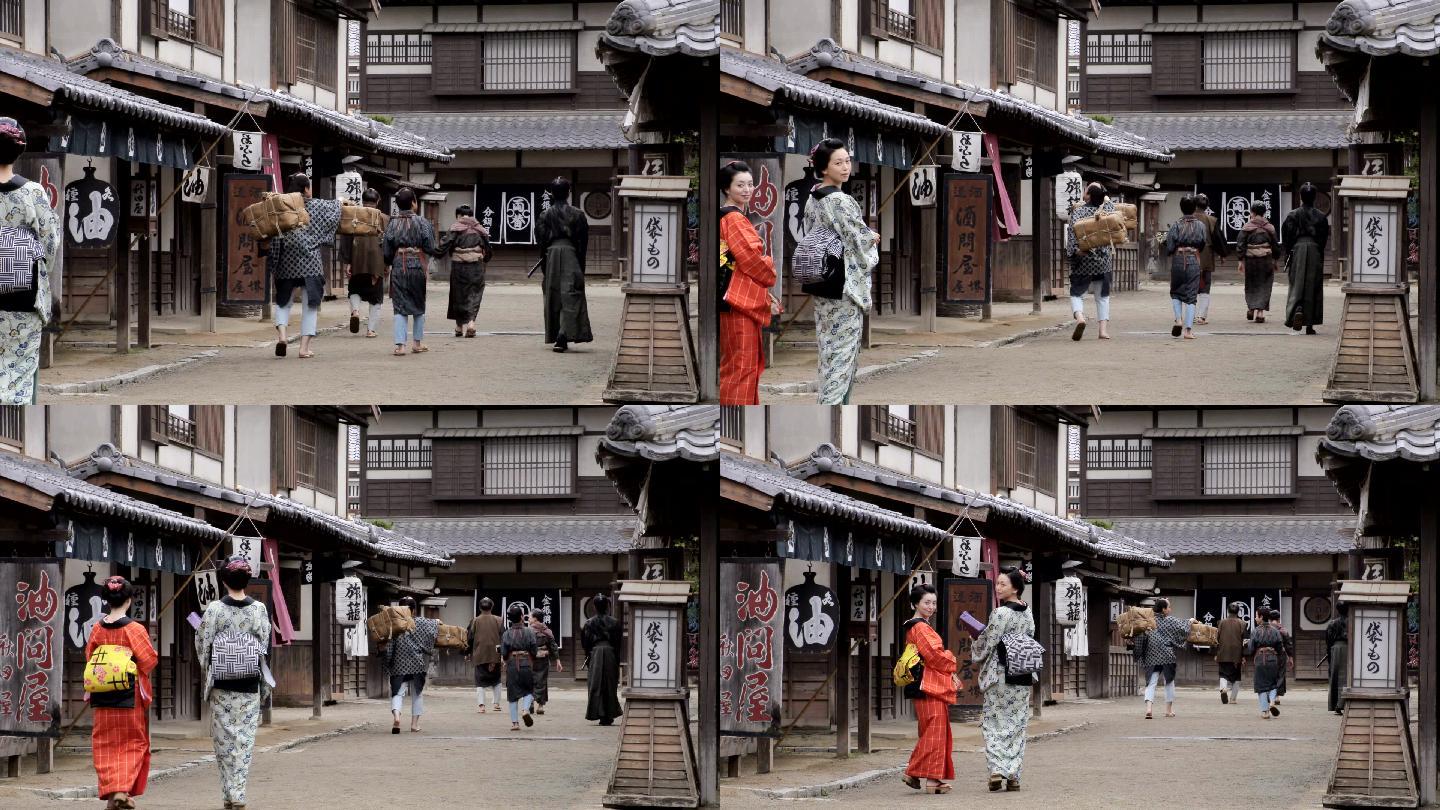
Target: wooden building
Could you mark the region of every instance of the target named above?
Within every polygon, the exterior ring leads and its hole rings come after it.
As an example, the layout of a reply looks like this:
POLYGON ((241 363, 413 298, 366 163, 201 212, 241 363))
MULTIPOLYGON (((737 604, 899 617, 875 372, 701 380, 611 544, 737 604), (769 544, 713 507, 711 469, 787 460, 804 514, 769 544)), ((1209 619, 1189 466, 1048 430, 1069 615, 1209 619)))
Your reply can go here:
MULTIPOLYGON (((445 623, 465 627, 478 612, 478 598, 489 596, 501 616, 507 603, 519 600, 550 616, 550 625, 560 643, 565 671, 551 676, 560 680, 584 676, 579 631, 591 614, 588 602, 598 593, 610 593, 614 582, 631 576, 631 556, 652 545, 641 538, 633 509, 618 495, 594 457, 616 408, 610 407, 510 408, 443 407, 389 407, 366 422, 361 432, 360 513, 367 519, 388 521, 395 530, 455 558, 455 565, 435 576, 425 600, 445 623)), ((471 685, 474 671, 464 656, 451 654, 441 660, 441 677, 471 685)))
MULTIPOLYGON (((496 252, 488 268, 491 278, 521 280, 539 258, 534 221, 549 204, 544 185, 559 175, 572 182, 572 203, 585 212, 591 229, 586 274, 622 278, 621 210, 615 194, 616 175, 642 172, 631 164, 630 145, 622 131, 626 101, 597 57, 596 46, 616 3, 452 2, 445 0, 387 0, 382 11, 367 0, 350 0, 362 18, 359 62, 360 108, 365 114, 391 116, 395 124, 456 152, 456 159, 424 177, 426 212, 443 230, 453 221, 456 206, 470 204, 489 231, 496 252)), ((676 174, 683 165, 678 150, 658 146, 656 151, 669 155, 676 174)))
MULTIPOLYGON (((1440 634, 1440 503, 1435 497, 1440 482, 1440 405, 1378 406, 1352 405, 1338 409, 1318 449, 1318 460, 1349 508, 1357 514, 1357 534, 1378 539, 1386 546, 1408 545, 1418 553, 1418 656, 1418 693, 1412 710, 1418 717, 1418 733, 1412 738, 1418 761, 1416 785, 1421 806, 1434 806, 1440 798, 1436 785, 1440 778, 1440 692, 1436 691, 1440 672, 1435 665, 1440 634)), ((1406 577, 1397 564, 1382 579, 1400 580, 1406 577)))
MULTIPOLYGON (((1112 118, 1115 125, 1144 136, 1176 153, 1170 164, 1132 165, 1129 180, 1150 190, 1143 195, 1142 230, 1152 237, 1180 218, 1180 197, 1203 191, 1228 240, 1234 242, 1254 200, 1269 204, 1269 219, 1278 227, 1288 212, 1299 205, 1298 189, 1306 181, 1318 188, 1316 207, 1331 215, 1332 237, 1326 253, 1327 275, 1340 275, 1336 259, 1347 255, 1346 242, 1333 195, 1336 175, 1359 172, 1351 164, 1350 107, 1316 55, 1316 45, 1334 5, 1326 2, 1274 3, 1178 0, 1107 0, 1098 15, 1087 0, 1068 2, 1081 16, 1079 67, 1081 113, 1112 118)), ((1240 278, 1234 256, 1216 264, 1221 278, 1240 278)), ((1159 261, 1159 272, 1168 277, 1168 266, 1159 261)))
MULTIPOLYGON (((1116 408, 1106 408, 1086 426, 1081 464, 1081 513, 1086 519, 1110 521, 1118 531, 1161 549, 1176 558, 1169 570, 1145 572, 1147 589, 1170 600, 1176 616, 1218 624, 1230 602, 1244 602, 1243 619, 1259 608, 1279 610, 1281 623, 1295 639, 1295 663, 1290 675, 1299 681, 1327 679, 1325 629, 1334 611, 1334 582, 1349 576, 1355 543, 1355 520, 1329 483, 1314 456, 1335 408, 1116 408)), ((1213 685, 1218 677, 1213 656, 1185 650, 1180 653, 1179 681, 1193 685, 1213 685)))
MULTIPOLYGON (((857 168, 848 189, 860 199, 871 226, 882 235, 875 285, 875 318, 919 316, 922 327, 934 316, 982 313, 982 300, 1032 300, 1036 309, 1066 279, 1051 181, 1067 156, 1112 188, 1112 195, 1132 198, 1138 191, 1125 180, 1130 161, 1163 163, 1170 157, 1164 147, 1098 121, 1065 113, 1064 20, 1076 14, 1063 4, 998 0, 988 3, 929 0, 904 3, 873 0, 832 6, 728 0, 722 4, 722 153, 750 154, 779 161, 781 176, 774 180, 778 210, 768 215, 782 243, 776 255, 782 259, 799 235, 805 191, 815 180, 806 176, 808 149, 825 134, 853 143, 857 168), (946 184, 953 151, 949 130, 987 133, 996 137, 982 151, 981 173, 963 176, 975 181, 985 177, 990 199, 980 241, 993 231, 993 244, 977 253, 966 247, 959 230, 942 228, 946 184), (917 205, 904 181, 912 165, 939 165, 939 208, 917 205), (989 279, 961 278, 966 258, 990 268, 989 279)), ((1133 283, 1133 260, 1116 278, 1123 290, 1133 283)), ((788 289, 792 313, 798 304, 799 289, 788 289)))

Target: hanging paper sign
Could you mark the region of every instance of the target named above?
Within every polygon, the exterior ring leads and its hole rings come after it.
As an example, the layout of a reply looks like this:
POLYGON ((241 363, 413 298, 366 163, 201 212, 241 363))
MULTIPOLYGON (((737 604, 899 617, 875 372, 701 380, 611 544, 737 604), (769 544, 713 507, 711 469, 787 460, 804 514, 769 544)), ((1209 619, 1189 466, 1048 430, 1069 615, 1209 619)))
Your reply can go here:
POLYGON ((357 625, 365 620, 367 612, 365 589, 359 577, 347 576, 336 581, 334 589, 335 599, 335 620, 339 625, 350 626, 357 625))
POLYGON ((195 572, 195 580, 196 593, 199 609, 202 613, 210 603, 220 597, 218 577, 217 571, 211 570, 195 572))
POLYGON ((83 575, 84 583, 72 587, 65 592, 64 604, 65 616, 65 635, 69 648, 76 650, 84 650, 92 631, 106 611, 102 599, 102 588, 96 581, 96 572, 87 570, 83 575))
POLYGON ((144 180, 137 179, 131 181, 128 198, 128 212, 132 229, 141 230, 147 227, 150 214, 149 195, 149 183, 144 180))
POLYGON ((262 157, 261 142, 264 132, 236 131, 232 133, 233 155, 233 165, 236 170, 259 171, 262 166, 262 157))
POLYGON ((952 572, 954 576, 968 577, 972 578, 980 576, 981 549, 983 542, 983 537, 956 536, 952 540, 953 547, 952 572))
POLYGON ((1078 171, 1070 170, 1061 173, 1055 179, 1054 187, 1055 199, 1055 218, 1068 221, 1071 210, 1081 202, 1083 195, 1083 179, 1078 171))
POLYGON ((262 537, 234 537, 232 543, 232 554, 246 557, 249 561, 253 576, 260 576, 261 568, 262 537))
POLYGON ((1034 157, 1031 155, 1023 155, 1021 158, 1021 179, 1033 179, 1034 175, 1034 157))
POLYGON ((832 589, 817 583, 815 571, 804 572, 804 582, 787 590, 785 594, 785 637, 787 650, 803 653, 821 653, 832 649, 839 622, 839 604, 832 589))
POLYGON ((977 132, 955 131, 952 135, 952 144, 953 150, 951 168, 957 171, 975 173, 981 171, 981 161, 983 132, 977 132))
POLYGON ((1055 620, 1057 624, 1067 627, 1072 627, 1084 620, 1084 590, 1081 580, 1074 576, 1064 576, 1055 583, 1055 620))
POLYGON ((194 203, 204 203, 210 190, 210 169, 206 167, 196 167, 184 172, 181 183, 181 197, 183 201, 194 203))
POLYGON ((910 177, 910 192, 911 202, 914 207, 926 208, 935 206, 938 198, 937 171, 939 166, 931 165, 917 166, 910 177))
POLYGON ((65 186, 64 197, 64 218, 66 241, 70 247, 92 249, 106 248, 114 244, 116 236, 116 227, 120 214, 120 202, 111 184, 95 177, 96 170, 92 165, 83 168, 83 177, 65 186))
POLYGON ((718 646, 720 730, 725 734, 780 736, 784 655, 776 644, 776 636, 783 634, 784 617, 776 587, 782 580, 781 561, 772 559, 728 559, 720 562, 720 634, 718 646))
POLYGON ((364 184, 360 172, 348 171, 335 176, 336 200, 352 205, 361 205, 363 201, 364 184))

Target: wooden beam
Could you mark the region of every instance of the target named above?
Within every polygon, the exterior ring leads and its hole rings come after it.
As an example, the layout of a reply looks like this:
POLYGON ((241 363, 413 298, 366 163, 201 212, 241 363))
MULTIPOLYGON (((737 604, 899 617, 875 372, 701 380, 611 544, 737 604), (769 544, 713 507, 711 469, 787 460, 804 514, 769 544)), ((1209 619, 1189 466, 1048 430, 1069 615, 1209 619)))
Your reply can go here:
MULTIPOLYGON (((245 101, 189 87, 176 83, 111 67, 92 71, 86 76, 106 83, 185 99, 237 112, 245 105, 245 101)), ((246 112, 262 119, 268 114, 269 102, 256 101, 250 103, 246 112)))
MULTIPOLYGON (((90 483, 110 489, 160 498, 202 508, 210 511, 233 515, 238 515, 247 510, 244 506, 175 487, 168 487, 157 483, 112 472, 102 472, 85 479, 90 483)), ((268 506, 251 506, 248 511, 248 517, 258 523, 267 522, 269 515, 268 506)))
MULTIPOLYGON (((318 579, 311 584, 312 666, 312 719, 321 719, 326 694, 325 683, 331 654, 328 629, 329 620, 324 612, 324 585, 318 579)), ((279 571, 273 573, 277 588, 279 583, 279 571)))
MULTIPOLYGON (((911 88, 891 82, 834 68, 823 68, 806 74, 809 78, 839 85, 844 85, 894 97, 899 97, 951 110, 959 110, 966 105, 965 100, 911 88)), ((982 119, 988 114, 989 102, 979 101, 971 101, 967 109, 968 113, 982 119)))
MULTIPOLYGON (((934 498, 835 473, 822 473, 806 478, 809 483, 844 490, 849 490, 925 508, 929 510, 958 515, 966 511, 966 507, 961 504, 934 498)), ((981 524, 988 519, 989 507, 969 507, 968 517, 981 524)))
MULTIPOLYGON (((703 402, 718 401, 718 228, 707 224, 718 222, 718 201, 714 193, 700 195, 701 222, 708 225, 699 229, 699 333, 696 337, 697 347, 699 400, 703 402)), ((714 189, 718 180, 718 150, 713 147, 700 150, 699 169, 700 188, 714 189)), ((713 145, 718 143, 718 114, 715 103, 700 103, 700 143, 713 145)))
MULTIPOLYGON (((858 711, 857 748, 860 753, 872 753, 873 688, 872 684, 874 660, 871 653, 871 645, 868 638, 868 621, 860 623, 866 630, 867 636, 859 642, 858 680, 857 686, 858 700, 858 711)), ((866 570, 861 573, 861 583, 866 589, 867 600, 869 597, 869 589, 875 581, 872 571, 866 570)), ((850 594, 836 594, 841 600, 843 614, 849 616, 850 594)), ((848 644, 848 638, 842 636, 838 642, 848 644)))
POLYGON ((50 107, 53 103, 53 93, 24 79, 0 73, 0 94, 15 97, 42 107, 50 107))
POLYGON ((722 73, 720 77, 720 94, 732 96, 766 108, 773 106, 774 93, 759 87, 743 79, 722 73))
POLYGON ((720 483, 720 489, 721 499, 734 502, 765 512, 770 512, 773 507, 774 498, 765 494, 739 483, 723 478, 720 483))
POLYGON ((120 354, 128 354, 130 347, 130 311, 131 295, 130 284, 131 262, 131 233, 128 200, 131 176, 130 162, 114 158, 115 176, 114 188, 121 197, 121 215, 117 224, 117 237, 114 249, 116 253, 112 290, 116 328, 115 351, 120 354))
POLYGON ((7 479, 0 478, 0 499, 17 503, 40 511, 47 512, 52 511, 54 504, 53 497, 30 487, 24 484, 7 479))
MULTIPOLYGON (((851 640, 849 636, 850 614, 843 601, 839 615, 839 622, 835 632, 835 640, 833 657, 834 683, 832 691, 836 732, 836 758, 844 759, 851 755, 850 730, 852 711, 850 688, 850 660, 851 640)), ((850 593, 851 570, 848 566, 834 564, 834 593, 845 601, 850 593)))
POLYGON ((1037 176, 1031 182, 1032 191, 1031 204, 1032 256, 1031 268, 1032 282, 1032 313, 1037 314, 1041 312, 1043 299, 1049 287, 1049 253, 1051 249, 1050 231, 1049 200, 1045 192, 1048 186, 1044 178, 1037 176))
MULTIPOLYGON (((158 203, 157 199, 157 220, 155 224, 156 234, 152 237, 147 223, 139 241, 137 299, 137 346, 148 349, 152 347, 152 313, 154 309, 153 290, 157 267, 156 252, 159 240, 158 203)), ((147 185, 147 196, 152 180, 157 194, 160 186, 157 171, 147 164, 141 164, 140 177, 147 185)))
MULTIPOLYGON (((1420 129, 1419 212, 1419 315, 1417 339, 1419 374, 1419 393, 1421 401, 1435 401, 1437 397, 1437 338, 1440 327, 1440 275, 1437 271, 1437 264, 1440 260, 1440 193, 1435 186, 1440 180, 1440 99, 1433 93, 1421 94, 1420 129)), ((1437 75, 1432 67, 1431 77, 1437 75)))
MULTIPOLYGON (((699 801, 702 806, 714 806, 720 803, 718 790, 719 690, 718 645, 704 641, 717 639, 719 635, 719 505, 713 498, 701 498, 699 509, 700 565, 699 589, 700 633, 701 642, 699 653, 700 676, 698 712, 699 740, 697 746, 698 787, 699 801)), ((718 478, 718 463, 712 469, 718 478)))

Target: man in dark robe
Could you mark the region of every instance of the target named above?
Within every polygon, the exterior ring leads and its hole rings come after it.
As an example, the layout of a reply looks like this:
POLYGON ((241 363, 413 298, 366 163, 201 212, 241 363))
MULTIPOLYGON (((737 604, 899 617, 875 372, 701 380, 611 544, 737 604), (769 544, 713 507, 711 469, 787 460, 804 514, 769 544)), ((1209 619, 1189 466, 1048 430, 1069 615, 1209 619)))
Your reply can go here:
POLYGON ((537 707, 536 714, 545 715, 545 706, 548 702, 548 677, 552 663, 556 671, 563 671, 563 665, 558 655, 560 649, 553 632, 542 620, 538 614, 530 614, 530 627, 536 638, 537 653, 534 664, 535 682, 534 694, 537 707))
POLYGON ((1282 243, 1288 258, 1287 269, 1289 284, 1285 323, 1293 330, 1304 329, 1306 335, 1316 335, 1315 326, 1323 323, 1324 252, 1330 235, 1329 218, 1315 207, 1316 188, 1307 182, 1300 189, 1301 207, 1291 212, 1282 225, 1282 243))
POLYGON ((1196 218, 1205 224, 1207 236, 1206 244, 1199 253, 1200 274, 1197 301, 1195 324, 1208 325, 1208 314, 1211 298, 1211 289, 1217 256, 1222 257, 1229 255, 1229 246, 1220 229, 1219 221, 1209 210, 1210 203, 1207 194, 1196 194, 1196 218))
POLYGON ((485 286, 485 266, 492 256, 487 230, 474 218, 472 206, 462 205, 456 209, 456 219, 440 242, 440 252, 451 256, 450 285, 447 318, 455 322, 455 337, 476 338, 476 322, 485 286))
POLYGON ((615 718, 623 714, 618 698, 619 676, 619 651, 623 642, 623 631, 618 621, 609 615, 610 601, 608 596, 600 593, 592 601, 596 614, 582 627, 581 642, 589 661, 588 700, 585 720, 598 720, 601 726, 612 725, 615 718))
POLYGON ((1186 196, 1179 202, 1183 217, 1171 226, 1166 236, 1164 252, 1171 257, 1170 294, 1175 321, 1171 331, 1172 337, 1181 337, 1183 332, 1184 339, 1194 339, 1193 327, 1201 273, 1199 253, 1209 240, 1206 224, 1196 216, 1197 204, 1195 198, 1186 196))
POLYGON ((568 203, 572 184, 566 179, 558 176, 547 187, 551 201, 550 207, 540 215, 537 225, 537 234, 541 250, 544 278, 543 284, 545 311, 545 342, 553 345, 553 352, 565 352, 569 343, 585 343, 593 340, 589 319, 584 284, 584 272, 588 242, 588 222, 583 212, 568 203))
POLYGON ((1342 695, 1348 676, 1348 604, 1340 601, 1337 605, 1336 616, 1327 624, 1325 635, 1329 669, 1328 674, 1328 709, 1338 715, 1343 715, 1344 701, 1342 695))

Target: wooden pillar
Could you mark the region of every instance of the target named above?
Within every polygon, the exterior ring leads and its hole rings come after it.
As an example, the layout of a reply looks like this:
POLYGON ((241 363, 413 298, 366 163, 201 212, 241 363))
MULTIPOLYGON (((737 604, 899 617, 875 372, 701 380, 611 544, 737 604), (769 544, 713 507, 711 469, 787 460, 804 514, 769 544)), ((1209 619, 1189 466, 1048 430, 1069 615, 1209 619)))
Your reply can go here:
MULTIPOLYGON (((718 225, 718 201, 713 191, 703 191, 700 196, 699 261, 699 333, 696 337, 697 348, 699 399, 704 403, 718 400, 718 225)), ((716 189, 718 169, 718 113, 714 102, 700 105, 700 143, 706 146, 700 150, 700 189, 705 190, 716 189)))
MULTIPOLYGON (((150 235, 150 224, 147 219, 139 241, 137 304, 137 345, 142 348, 150 348, 152 344, 151 318, 153 306, 153 279, 155 272, 155 264, 153 253, 159 240, 157 220, 157 234, 153 239, 150 235)), ((140 180, 147 184, 146 196, 148 206, 149 182, 157 176, 150 166, 142 164, 139 176, 140 180)))
MULTIPOLYGON (((323 600, 324 584, 317 580, 311 585, 312 649, 312 718, 317 719, 321 717, 324 699, 325 675, 329 659, 329 642, 328 623, 323 612, 324 598, 323 600)), ((278 587, 278 570, 275 581, 278 587)))
MULTIPOLYGON (((1437 686, 1440 682, 1437 677, 1436 654, 1440 647, 1436 640, 1440 635, 1440 613, 1437 609, 1437 601, 1440 597, 1440 528, 1440 505, 1433 499, 1426 499, 1421 503, 1419 597, 1420 612, 1419 631, 1419 658, 1421 665, 1419 675, 1418 791, 1421 806, 1435 804, 1437 796, 1437 733, 1440 729, 1437 725, 1437 686)), ((1426 106, 1432 111, 1436 108, 1433 101, 1426 106)), ((1435 142, 1431 139, 1429 148, 1434 148, 1435 142)), ((1422 264, 1427 260, 1422 253, 1422 264)))
MULTIPOLYGON (((858 679, 857 689, 858 695, 858 709, 857 750, 861 753, 870 753, 872 749, 872 726, 873 708, 872 701, 873 659, 868 634, 868 621, 862 621, 861 626, 865 633, 859 644, 858 679)), ((861 583, 866 589, 867 601, 869 597, 869 589, 875 578, 871 571, 865 570, 862 575, 861 583)), ((842 613, 849 615, 848 609, 842 609, 842 613)), ((849 594, 843 594, 839 596, 842 600, 849 594)), ((849 604, 847 600, 841 604, 849 604)))
POLYGON ((1440 257, 1440 193, 1435 186, 1440 180, 1440 100, 1433 94, 1421 94, 1419 192, 1420 197, 1419 250, 1419 316, 1417 340, 1419 372, 1418 379, 1420 400, 1433 401, 1437 399, 1437 333, 1440 329, 1440 279, 1437 268, 1440 257))
POLYGON ((1046 181, 1037 174, 1031 181, 1032 279, 1032 313, 1040 314, 1044 296, 1049 284, 1050 254, 1050 220, 1047 214, 1047 199, 1044 193, 1046 181))
MULTIPOLYGON (((920 298, 922 325, 924 331, 935 332, 938 301, 938 282, 940 275, 938 264, 938 217, 939 208, 938 204, 928 208, 920 209, 920 243, 919 250, 921 266, 921 294, 920 298)), ((944 196, 937 192, 937 196, 944 196)))
POLYGON ((207 203, 200 206, 200 236, 199 240, 200 266, 200 310, 203 331, 212 333, 216 332, 216 320, 218 301, 218 279, 217 256, 219 247, 218 242, 218 205, 214 203, 207 203))
POLYGON ((1052 649, 1051 638, 1051 624, 1053 620, 1053 590, 1052 583, 1036 583, 1031 586, 1033 590, 1030 602, 1035 613, 1036 638, 1046 647, 1046 662, 1041 674, 1041 681, 1035 691, 1035 717, 1041 716, 1041 707, 1052 698, 1052 679, 1049 673, 1058 660, 1062 660, 1063 653, 1052 649))
POLYGON ((122 199, 121 210, 117 230, 115 266, 112 294, 116 327, 116 353, 127 354, 130 348, 130 272, 132 232, 129 215, 128 197, 131 174, 129 161, 115 160, 115 189, 122 199))
MULTIPOLYGON (((850 619, 848 610, 842 609, 839 613, 839 625, 836 630, 836 640, 833 653, 835 670, 833 695, 834 719, 836 730, 836 758, 848 758, 850 754, 850 730, 851 720, 850 683, 850 619)), ((835 565, 833 591, 841 598, 850 593, 851 573, 849 566, 835 565)))
POLYGON ((53 769, 56 738, 37 738, 36 745, 36 774, 49 774, 53 769))
MULTIPOLYGON (((698 785, 699 801, 702 806, 718 806, 719 677, 718 648, 715 643, 701 643, 699 653, 700 680, 698 710, 699 731, 698 746, 698 785)), ((719 512, 716 498, 700 498, 699 502, 700 566, 699 591, 700 639, 713 641, 719 637, 719 512)), ((718 463, 709 469, 718 483, 718 463)), ((702 232, 718 232, 715 228, 701 228, 702 232)))

